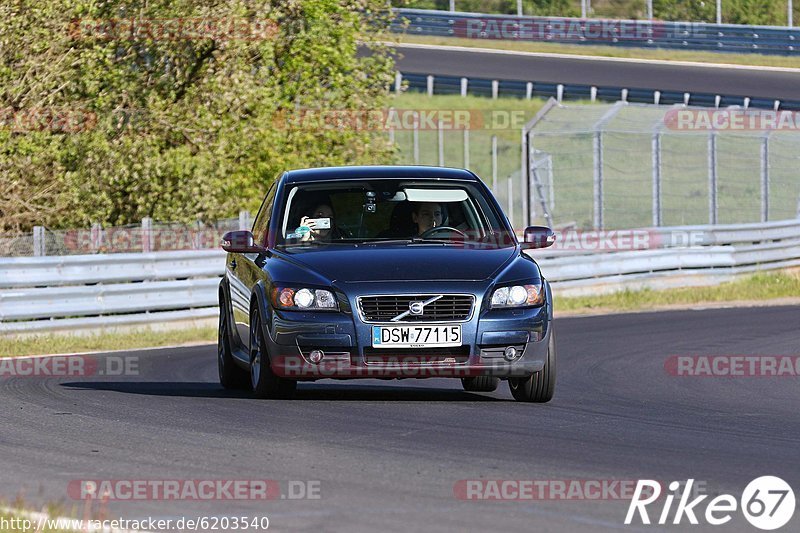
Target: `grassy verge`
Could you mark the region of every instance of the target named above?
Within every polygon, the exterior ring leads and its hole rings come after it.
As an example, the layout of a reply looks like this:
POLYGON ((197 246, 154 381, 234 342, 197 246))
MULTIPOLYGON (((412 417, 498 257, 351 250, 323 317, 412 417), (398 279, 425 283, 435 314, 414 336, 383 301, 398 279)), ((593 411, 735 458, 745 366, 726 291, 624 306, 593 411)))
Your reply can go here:
POLYGON ((800 58, 757 54, 742 54, 732 53, 634 48, 593 45, 574 45, 554 43, 509 41, 411 35, 401 35, 400 43, 441 45, 486 48, 528 52, 549 53, 661 60, 668 61, 688 61, 706 63, 718 63, 757 66, 800 68, 800 58))
POLYGON ((785 298, 800 298, 800 271, 776 273, 760 273, 749 277, 711 287, 691 287, 669 290, 654 290, 624 291, 606 295, 582 297, 557 297, 554 303, 556 313, 576 314, 587 313, 649 310, 663 308, 729 302, 744 303, 761 302, 785 298))
POLYGON ((163 346, 202 342, 216 342, 217 329, 213 327, 206 328, 194 328, 163 331, 138 330, 124 333, 105 333, 82 336, 48 334, 21 338, 0 337, 0 357, 61 353, 78 353, 83 352, 121 350, 163 346))

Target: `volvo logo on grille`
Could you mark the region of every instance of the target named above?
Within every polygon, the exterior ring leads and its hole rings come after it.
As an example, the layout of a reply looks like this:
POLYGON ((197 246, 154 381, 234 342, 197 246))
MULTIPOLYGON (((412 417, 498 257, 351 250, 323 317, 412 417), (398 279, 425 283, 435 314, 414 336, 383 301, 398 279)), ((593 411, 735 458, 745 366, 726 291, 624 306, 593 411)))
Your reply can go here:
POLYGON ((420 315, 423 313, 424 309, 424 302, 417 301, 409 303, 409 307, 410 313, 413 315, 420 315))

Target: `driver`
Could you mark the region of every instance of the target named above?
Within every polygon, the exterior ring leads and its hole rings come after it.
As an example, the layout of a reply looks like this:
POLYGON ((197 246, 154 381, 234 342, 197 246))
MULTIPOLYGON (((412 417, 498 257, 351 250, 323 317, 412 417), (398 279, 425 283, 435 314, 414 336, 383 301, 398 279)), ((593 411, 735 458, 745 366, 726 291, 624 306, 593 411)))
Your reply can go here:
POLYGON ((442 225, 443 221, 443 210, 440 204, 428 202, 415 202, 411 213, 413 222, 417 227, 417 235, 421 235, 434 228, 442 225))

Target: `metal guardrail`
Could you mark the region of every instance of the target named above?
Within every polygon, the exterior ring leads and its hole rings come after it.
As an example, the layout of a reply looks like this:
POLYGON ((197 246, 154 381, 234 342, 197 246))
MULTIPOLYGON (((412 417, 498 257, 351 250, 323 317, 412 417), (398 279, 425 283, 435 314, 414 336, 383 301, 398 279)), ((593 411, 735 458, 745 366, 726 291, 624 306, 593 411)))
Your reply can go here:
POLYGON ((681 22, 519 16, 409 9, 395 9, 396 17, 392 25, 393 31, 419 35, 458 37, 475 39, 529 41, 592 45, 732 52, 751 52, 776 55, 795 55, 800 53, 800 29, 774 26, 758 26, 681 22))
POLYGON ((653 88, 546 83, 532 81, 504 80, 496 80, 485 78, 468 78, 453 76, 435 76, 423 73, 403 72, 399 74, 399 81, 405 81, 409 90, 426 92, 430 94, 457 94, 492 97, 545 98, 554 98, 558 101, 567 100, 580 100, 610 102, 625 101, 629 102, 667 105, 680 104, 704 107, 718 107, 739 106, 747 108, 800 111, 800 100, 783 100, 763 98, 753 98, 743 95, 730 95, 695 92, 665 91, 653 88))
MULTIPOLYGON (((214 319, 217 315, 217 286, 224 271, 224 253, 219 250, 204 251, 156 252, 146 254, 122 254, 0 259, 0 333, 21 333, 92 329, 134 325, 162 327, 171 323, 214 319)), ((652 249, 606 252, 544 249, 529 252, 538 262, 559 296, 606 292, 628 288, 706 285, 728 280, 741 273, 800 266, 800 219, 754 224, 639 229, 654 238, 652 249), (680 247, 688 235, 692 236, 693 247, 680 247)))

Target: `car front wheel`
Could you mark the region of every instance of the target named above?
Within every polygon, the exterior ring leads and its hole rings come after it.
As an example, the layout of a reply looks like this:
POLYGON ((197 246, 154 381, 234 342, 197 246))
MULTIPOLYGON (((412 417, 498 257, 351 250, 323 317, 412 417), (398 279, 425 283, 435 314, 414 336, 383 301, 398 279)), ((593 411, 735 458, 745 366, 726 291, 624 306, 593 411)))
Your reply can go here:
POLYGON ((224 303, 221 299, 219 326, 218 331, 218 368, 219 380, 222 386, 227 389, 245 389, 249 388, 249 377, 246 371, 238 367, 233 359, 228 331, 228 324, 227 315, 224 310, 224 303))
POLYGON ((284 379, 274 374, 271 368, 269 357, 266 346, 259 312, 254 312, 251 318, 250 337, 250 371, 251 385, 256 397, 261 398, 290 398, 295 391, 297 383, 293 380, 284 379))
POLYGON ((463 378, 461 379, 464 390, 470 392, 491 392, 496 390, 499 384, 499 378, 491 376, 477 376, 479 377, 463 378))
POLYGON ((548 402, 552 399, 554 392, 556 377, 556 349, 555 332, 551 330, 547 356, 543 369, 530 376, 522 378, 509 378, 508 382, 511 393, 515 400, 522 402, 530 402, 543 403, 548 402))

